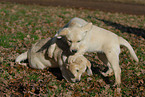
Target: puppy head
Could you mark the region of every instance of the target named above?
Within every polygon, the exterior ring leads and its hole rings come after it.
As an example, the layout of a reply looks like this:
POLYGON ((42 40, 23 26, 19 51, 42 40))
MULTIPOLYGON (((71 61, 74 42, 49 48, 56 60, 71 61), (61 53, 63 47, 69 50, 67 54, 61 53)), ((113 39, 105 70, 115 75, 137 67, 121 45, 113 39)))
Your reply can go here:
MULTIPOLYGON (((68 67, 67 67, 69 71, 70 71, 73 76, 71 79, 72 82, 79 82, 81 78, 81 76, 85 71, 87 68, 87 66, 89 66, 92 64, 88 63, 88 60, 83 56, 78 57, 76 60, 74 60, 76 61, 68 65, 68 67)), ((89 67, 89 68, 90 68, 91 67, 89 67)))
POLYGON ((65 28, 61 31, 60 32, 58 36, 58 38, 61 38, 61 36, 65 36, 66 37, 66 41, 67 41, 70 47, 70 51, 74 53, 76 53, 80 47, 81 45, 81 43, 85 37, 88 31, 90 31, 92 27, 92 23, 89 23, 83 26, 74 25, 67 28, 65 28))

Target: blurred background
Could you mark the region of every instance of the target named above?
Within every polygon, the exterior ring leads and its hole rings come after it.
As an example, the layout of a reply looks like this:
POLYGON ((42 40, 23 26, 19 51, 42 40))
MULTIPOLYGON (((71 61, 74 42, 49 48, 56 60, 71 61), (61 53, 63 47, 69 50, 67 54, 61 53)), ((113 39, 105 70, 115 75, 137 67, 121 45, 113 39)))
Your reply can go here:
POLYGON ((109 12, 116 12, 130 14, 141 15, 145 15, 145 0, 0 0, 0 2, 9 2, 25 4, 33 4, 47 6, 58 6, 69 7, 82 9, 99 10, 109 12))

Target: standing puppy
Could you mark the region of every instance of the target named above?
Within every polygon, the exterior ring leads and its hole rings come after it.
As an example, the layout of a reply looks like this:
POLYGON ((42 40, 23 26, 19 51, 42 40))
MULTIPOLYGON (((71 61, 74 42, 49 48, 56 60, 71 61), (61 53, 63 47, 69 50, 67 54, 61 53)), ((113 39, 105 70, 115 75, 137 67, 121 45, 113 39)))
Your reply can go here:
POLYGON ((78 56, 82 55, 86 52, 97 52, 98 56, 103 62, 105 65, 106 63, 109 69, 106 73, 102 72, 103 75, 106 76, 111 76, 113 73, 114 70, 115 78, 115 82, 119 87, 121 83, 121 70, 119 66, 119 59, 120 49, 120 45, 122 45, 128 48, 132 57, 134 58, 134 60, 138 62, 138 59, 133 49, 129 43, 124 39, 113 33, 109 31, 94 25, 91 24, 93 23, 89 23, 82 19, 78 18, 73 18, 69 23, 71 26, 64 28, 58 33, 57 37, 60 38, 63 36, 67 37, 66 38, 66 40, 70 46, 70 51, 76 54, 73 54, 75 55, 69 57, 69 62, 73 62, 78 56))

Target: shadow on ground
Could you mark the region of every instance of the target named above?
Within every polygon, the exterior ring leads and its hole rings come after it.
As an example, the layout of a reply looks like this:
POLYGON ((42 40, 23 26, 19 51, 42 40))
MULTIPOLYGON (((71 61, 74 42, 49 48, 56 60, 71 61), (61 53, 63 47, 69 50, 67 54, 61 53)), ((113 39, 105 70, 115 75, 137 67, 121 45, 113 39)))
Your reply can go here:
MULTIPOLYGON (((114 29, 117 29, 121 31, 123 34, 125 32, 134 34, 138 36, 140 36, 144 38, 145 38, 145 30, 144 29, 136 28, 131 27, 122 25, 117 23, 106 20, 97 18, 94 19, 96 19, 103 22, 108 25, 114 27, 116 28, 114 29)), ((91 18, 92 18, 92 17, 91 16, 91 18)))

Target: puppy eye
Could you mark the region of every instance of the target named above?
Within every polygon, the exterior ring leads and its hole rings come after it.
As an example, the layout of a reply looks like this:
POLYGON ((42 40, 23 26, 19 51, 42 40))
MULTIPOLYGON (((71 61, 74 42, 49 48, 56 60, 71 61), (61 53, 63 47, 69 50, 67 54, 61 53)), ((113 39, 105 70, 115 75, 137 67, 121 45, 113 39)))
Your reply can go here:
POLYGON ((76 41, 79 42, 81 41, 76 41))
POLYGON ((79 72, 79 70, 75 70, 78 72, 79 72))

